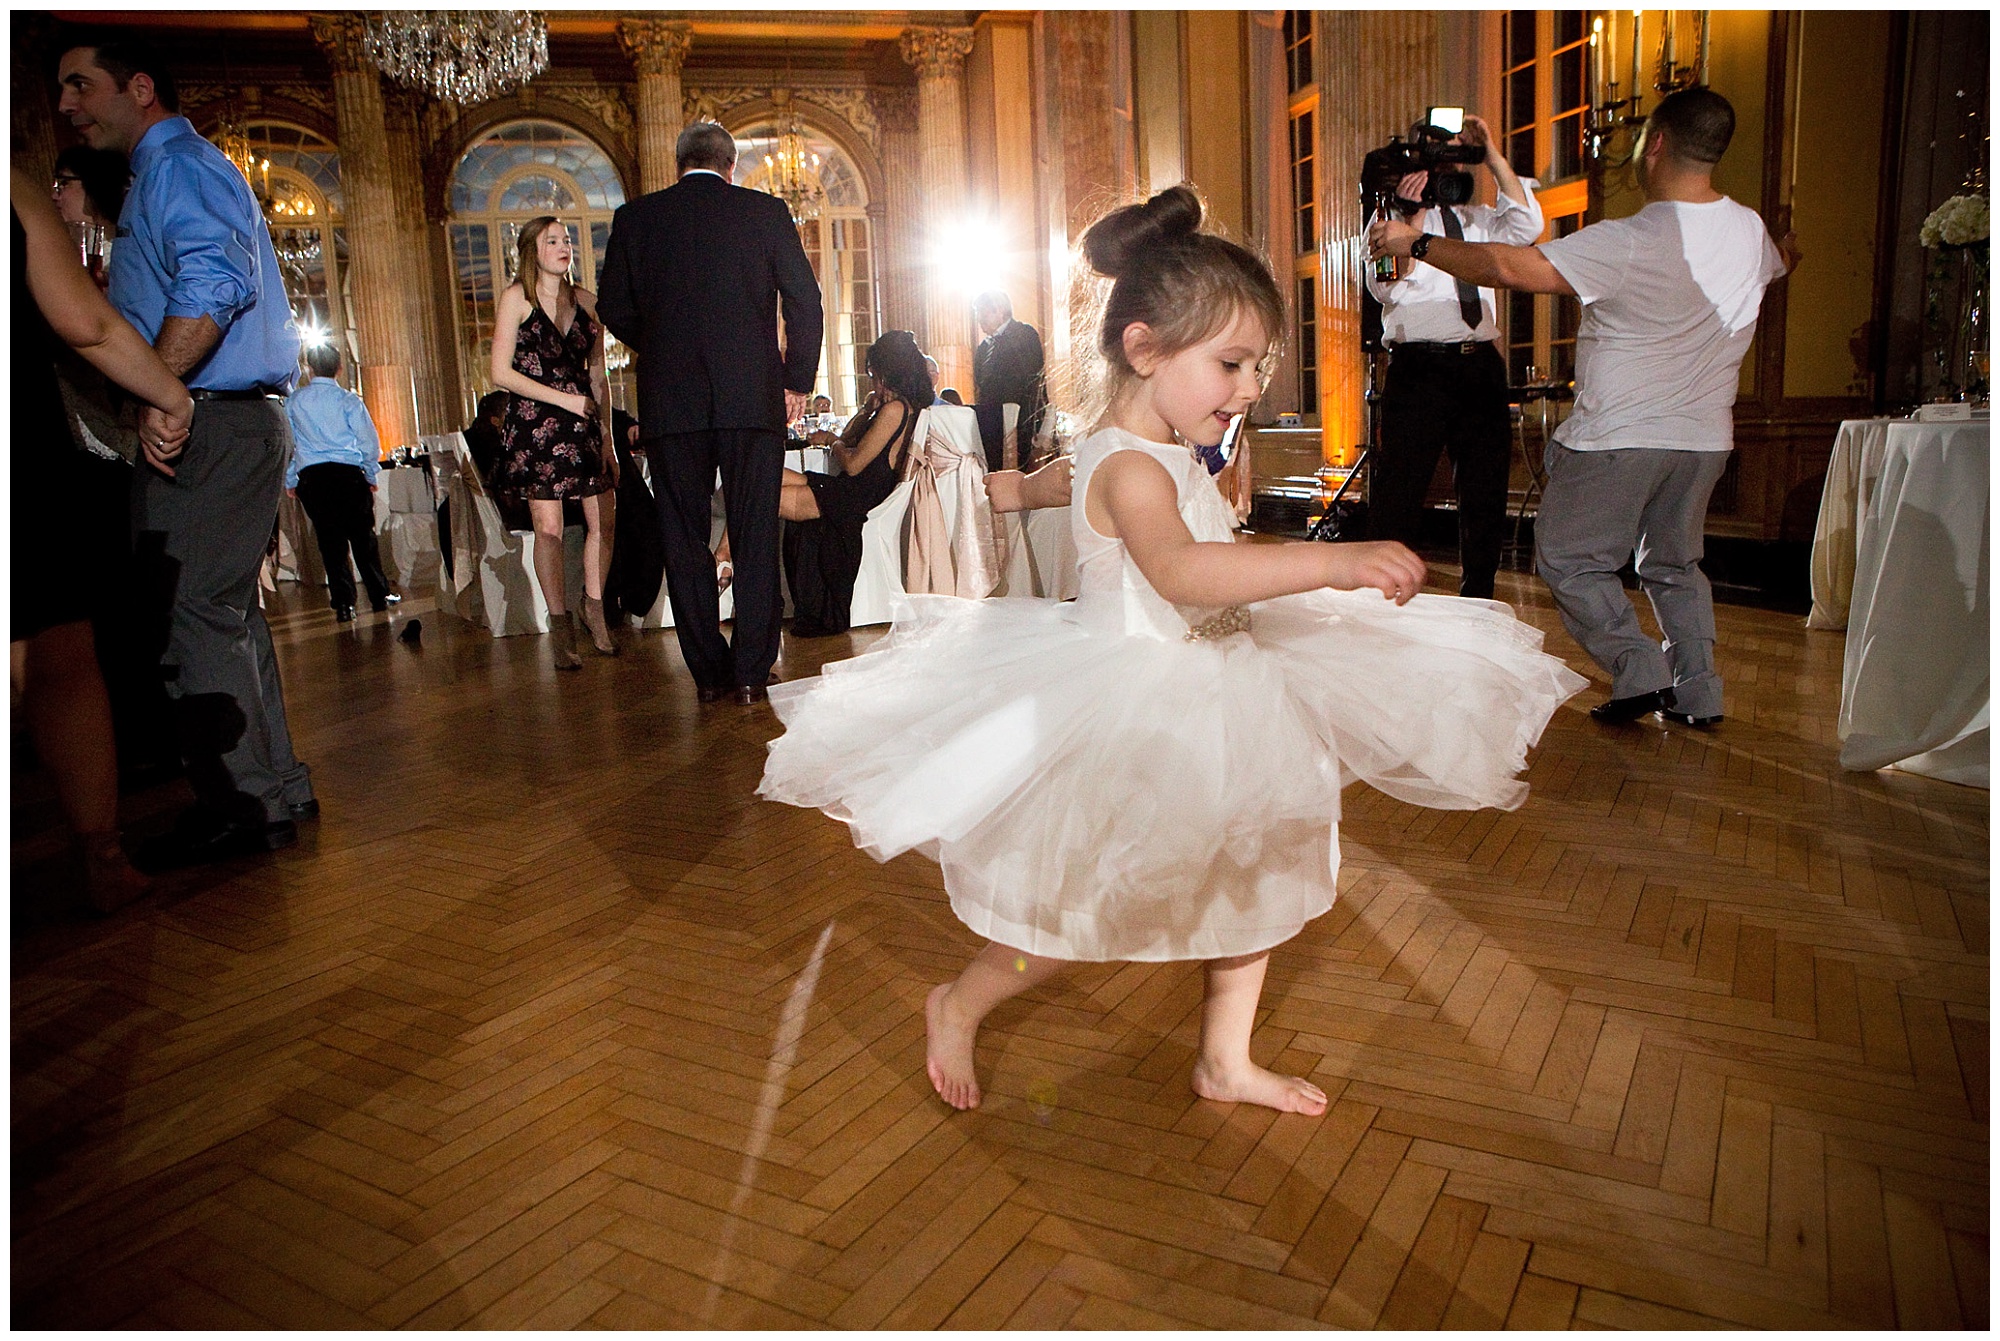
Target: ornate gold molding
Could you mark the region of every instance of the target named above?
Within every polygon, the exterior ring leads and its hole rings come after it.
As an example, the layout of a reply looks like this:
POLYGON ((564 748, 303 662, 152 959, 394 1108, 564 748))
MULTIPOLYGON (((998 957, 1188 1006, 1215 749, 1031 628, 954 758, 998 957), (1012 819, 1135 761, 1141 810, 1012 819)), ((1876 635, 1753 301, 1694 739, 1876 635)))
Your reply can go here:
POLYGON ((914 133, 917 128, 917 101, 914 90, 905 88, 878 88, 871 90, 870 96, 876 121, 882 131, 896 133, 914 133))
POLYGON ((274 86, 271 91, 274 96, 282 98, 331 118, 335 115, 334 101, 329 89, 318 85, 288 83, 274 86))
POLYGON ((633 112, 622 90, 612 86, 594 83, 579 83, 572 85, 551 85, 548 92, 588 111, 619 137, 629 137, 634 129, 633 112))
POLYGON ((731 109, 764 98, 781 107, 787 98, 801 105, 808 105, 845 122, 872 151, 881 152, 881 125, 876 101, 880 92, 861 86, 771 88, 739 87, 684 88, 683 99, 684 124, 699 120, 720 121, 731 109))
POLYGON ((904 31, 900 39, 900 50, 905 61, 917 70, 921 79, 957 78, 973 46, 974 30, 970 28, 913 27, 904 31))
POLYGON ((691 46, 692 26, 691 22, 653 19, 626 19, 617 24, 617 34, 621 46, 641 77, 676 73, 683 66, 691 46))

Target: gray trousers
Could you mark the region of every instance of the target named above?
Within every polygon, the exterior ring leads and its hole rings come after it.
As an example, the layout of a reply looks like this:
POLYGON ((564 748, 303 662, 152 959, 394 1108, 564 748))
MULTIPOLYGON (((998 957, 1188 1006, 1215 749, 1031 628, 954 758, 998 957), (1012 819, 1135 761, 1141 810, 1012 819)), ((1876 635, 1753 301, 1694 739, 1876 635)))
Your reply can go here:
POLYGON ((135 550, 148 591, 167 612, 160 666, 175 707, 182 752, 199 806, 223 818, 244 823, 290 819, 288 806, 313 796, 309 771, 293 754, 274 649, 259 600, 258 573, 273 527, 292 442, 281 401, 198 401, 189 439, 171 478, 143 465, 136 471, 133 499, 135 550))
POLYGON ((1536 568, 1549 587, 1567 630, 1593 659, 1613 676, 1612 697, 1624 698, 1672 687, 1677 709, 1698 717, 1722 714, 1722 683, 1714 668, 1715 625, 1710 584, 1699 568, 1708 500, 1728 461, 1728 452, 1635 449, 1577 452, 1551 441, 1544 454, 1548 480, 1536 523, 1536 568), (1617 574, 1629 557, 1635 559, 1638 576, 1665 638, 1659 645, 1646 636, 1617 574))

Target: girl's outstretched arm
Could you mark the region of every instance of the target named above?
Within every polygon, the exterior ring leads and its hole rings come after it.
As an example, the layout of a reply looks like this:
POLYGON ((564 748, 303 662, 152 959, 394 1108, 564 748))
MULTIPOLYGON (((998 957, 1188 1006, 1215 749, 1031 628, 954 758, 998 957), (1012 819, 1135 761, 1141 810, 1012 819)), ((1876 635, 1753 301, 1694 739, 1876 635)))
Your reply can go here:
POLYGON ((1163 466, 1138 451, 1114 453, 1095 470, 1085 502, 1089 523, 1102 534, 1122 539, 1140 571, 1163 598, 1183 606, 1222 607, 1330 587, 1344 589, 1373 588, 1402 605, 1422 588, 1426 570, 1421 558, 1396 542, 1326 544, 1317 542, 1262 545, 1196 541, 1179 515, 1174 481, 1163 466))

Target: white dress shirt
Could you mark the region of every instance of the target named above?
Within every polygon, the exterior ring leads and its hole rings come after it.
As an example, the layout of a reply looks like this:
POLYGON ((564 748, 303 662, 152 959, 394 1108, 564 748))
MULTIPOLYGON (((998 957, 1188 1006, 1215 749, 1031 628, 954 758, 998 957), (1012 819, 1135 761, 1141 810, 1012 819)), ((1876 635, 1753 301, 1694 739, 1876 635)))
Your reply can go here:
MULTIPOLYGON (((1381 282, 1368 268, 1367 288, 1383 307, 1383 340, 1389 345, 1418 342, 1454 343, 1472 340, 1486 342, 1499 338, 1494 291, 1489 288, 1478 289, 1482 316, 1477 328, 1468 328, 1460 308, 1456 280, 1445 272, 1420 261, 1410 261, 1411 272, 1401 280, 1381 282)), ((1500 193, 1494 206, 1471 205, 1455 207, 1467 242, 1495 242, 1523 246, 1534 243, 1544 229, 1544 216, 1534 194, 1537 183, 1532 179, 1522 179, 1524 202, 1500 193)), ((1432 206, 1410 222, 1435 237, 1446 237, 1440 209, 1432 206)))

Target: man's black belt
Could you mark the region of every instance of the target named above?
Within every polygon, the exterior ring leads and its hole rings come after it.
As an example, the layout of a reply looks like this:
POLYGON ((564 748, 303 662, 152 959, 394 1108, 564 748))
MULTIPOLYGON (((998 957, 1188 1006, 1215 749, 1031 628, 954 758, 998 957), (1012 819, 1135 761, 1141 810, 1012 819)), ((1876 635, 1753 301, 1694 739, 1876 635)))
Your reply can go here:
POLYGON ((1392 353, 1405 350, 1435 353, 1472 354, 1491 347, 1491 341, 1475 340, 1468 340, 1459 342, 1401 342, 1389 347, 1392 353))
POLYGON ((242 401, 268 399, 282 400, 285 394, 277 388, 259 386, 246 389, 189 388, 190 397, 196 401, 242 401))

